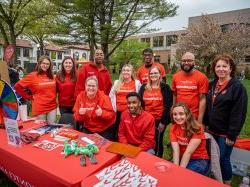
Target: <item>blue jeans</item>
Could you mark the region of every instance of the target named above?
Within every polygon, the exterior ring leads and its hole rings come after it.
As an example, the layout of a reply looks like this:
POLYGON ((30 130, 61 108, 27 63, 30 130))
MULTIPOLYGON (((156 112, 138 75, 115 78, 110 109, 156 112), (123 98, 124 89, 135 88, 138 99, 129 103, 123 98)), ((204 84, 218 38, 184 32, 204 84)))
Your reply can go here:
POLYGON ((190 159, 188 164, 186 168, 198 173, 204 175, 206 175, 209 169, 209 160, 203 159, 190 159))
POLYGON ((232 169, 231 165, 230 158, 232 152, 233 146, 228 146, 225 142, 226 138, 224 137, 222 137, 214 135, 213 136, 217 143, 219 147, 220 151, 220 164, 222 175, 222 177, 224 181, 228 181, 231 180, 232 176, 232 169))
POLYGON ((150 148, 152 149, 147 150, 146 152, 150 154, 154 155, 155 153, 154 149, 150 148))

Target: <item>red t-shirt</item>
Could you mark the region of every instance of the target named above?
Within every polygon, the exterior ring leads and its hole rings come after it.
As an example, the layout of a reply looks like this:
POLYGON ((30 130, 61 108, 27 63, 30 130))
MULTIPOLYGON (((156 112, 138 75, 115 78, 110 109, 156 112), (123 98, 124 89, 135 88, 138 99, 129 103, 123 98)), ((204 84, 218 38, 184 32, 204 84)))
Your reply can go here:
POLYGON ((62 107, 73 107, 75 102, 74 96, 75 86, 76 82, 73 82, 70 77, 70 74, 66 74, 64 82, 60 81, 59 77, 56 77, 56 83, 58 96, 59 106, 62 107))
POLYGON ((35 115, 45 114, 49 112, 57 107, 56 98, 56 83, 55 78, 51 79, 49 79, 46 73, 40 74, 36 72, 32 72, 22 79, 16 83, 15 88, 17 93, 19 94, 26 99, 27 97, 26 93, 24 92, 24 88, 28 88, 30 89, 32 93, 32 98, 31 96, 27 99, 31 99, 32 103, 32 114, 35 115))
POLYGON ((135 92, 136 90, 135 86, 135 82, 136 81, 132 80, 131 81, 127 83, 123 83, 119 89, 116 93, 116 101, 117 111, 122 112, 126 110, 127 108, 127 104, 126 97, 129 92, 135 92))
POLYGON ((145 89, 143 96, 143 100, 145 105, 145 111, 146 111, 152 114, 155 119, 157 120, 161 119, 162 114, 164 109, 163 102, 163 97, 160 88, 152 88, 152 90, 148 89, 145 89))
POLYGON ((190 109, 195 117, 196 118, 198 118, 199 106, 200 94, 206 94, 208 91, 208 79, 204 74, 197 70, 192 71, 194 72, 188 73, 188 74, 182 71, 177 72, 173 77, 172 82, 172 89, 174 93, 176 96, 176 103, 181 102, 185 103, 190 109))
MULTIPOLYGON (((140 66, 137 72, 137 77, 140 81, 142 84, 146 84, 148 81, 149 72, 149 68, 146 67, 144 63, 142 66, 140 66)), ((162 64, 155 62, 153 62, 152 66, 155 67, 153 66, 159 67, 159 68, 161 72, 161 76, 164 77, 166 76, 166 74, 164 66, 162 64)))
POLYGON ((207 159, 209 158, 207 153, 206 146, 206 140, 204 132, 204 128, 203 130, 202 126, 199 134, 193 134, 193 135, 190 140, 186 137, 185 136, 185 130, 181 128, 181 126, 177 124, 172 124, 170 127, 170 141, 173 142, 178 142, 180 149, 180 155, 181 157, 184 153, 191 139, 201 139, 201 143, 193 153, 191 157, 191 159, 207 159))

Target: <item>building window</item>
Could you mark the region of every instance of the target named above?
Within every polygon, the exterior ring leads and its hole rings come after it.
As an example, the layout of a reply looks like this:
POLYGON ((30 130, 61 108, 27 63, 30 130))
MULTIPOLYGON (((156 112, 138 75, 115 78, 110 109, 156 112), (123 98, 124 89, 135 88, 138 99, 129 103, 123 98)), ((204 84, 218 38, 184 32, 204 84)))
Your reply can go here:
POLYGON ((30 57, 30 52, 29 48, 23 48, 23 57, 30 57))
POLYGON ((171 46, 171 44, 175 44, 176 43, 178 38, 177 35, 167 35, 166 38, 166 46, 171 46))
POLYGON ((157 37, 153 37, 153 47, 163 47, 163 38, 164 40, 163 36, 155 36, 157 37))
POLYGON ((56 59, 56 52, 55 51, 51 51, 51 59, 54 60, 56 59))
POLYGON ((226 32, 231 28, 232 28, 234 24, 232 23, 228 24, 226 24, 219 26, 221 27, 221 31, 225 33, 226 32))
POLYGON ((62 52, 57 52, 57 59, 61 60, 62 58, 62 52))
POLYGON ((86 56, 87 56, 85 52, 82 53, 82 57, 85 61, 86 60, 86 56))
POLYGON ((21 55, 21 50, 18 46, 16 49, 17 58, 18 57, 22 56, 21 55))
POLYGON ((160 62, 160 55, 156 55, 155 57, 154 55, 154 61, 156 62, 160 62))
POLYGON ((151 42, 151 38, 141 38, 141 42, 144 42, 149 44, 149 46, 151 42))
POLYGON ((50 51, 46 50, 45 53, 46 56, 50 57, 50 51))
POLYGON ((250 56, 245 56, 245 63, 250 63, 250 56))
POLYGON ((77 62, 79 59, 79 52, 74 52, 73 57, 77 62))

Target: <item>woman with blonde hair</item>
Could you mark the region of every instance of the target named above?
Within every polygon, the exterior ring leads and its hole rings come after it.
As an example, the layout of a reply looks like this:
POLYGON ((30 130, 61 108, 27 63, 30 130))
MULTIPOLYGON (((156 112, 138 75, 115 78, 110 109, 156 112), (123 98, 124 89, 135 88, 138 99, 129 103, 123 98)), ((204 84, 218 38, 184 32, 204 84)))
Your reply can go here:
POLYGON ((161 73, 159 68, 155 66, 154 66, 149 69, 149 76, 148 83, 143 85, 142 86, 139 93, 142 99, 142 105, 143 109, 153 115, 155 122, 156 127, 155 128, 155 140, 156 144, 155 149, 155 155, 159 157, 162 157, 163 153, 163 138, 166 127, 170 122, 170 115, 169 117, 170 108, 172 104, 172 93, 170 87, 162 81, 161 73))
POLYGON ((117 137, 119 122, 120 124, 120 117, 122 112, 126 110, 127 110, 127 106, 126 97, 129 92, 136 92, 138 93, 141 86, 141 85, 140 81, 136 79, 134 69, 132 65, 130 64, 125 64, 122 68, 119 78, 119 79, 114 81, 114 83, 113 87, 112 87, 109 95, 111 99, 112 105, 114 109, 116 112, 116 121, 114 127, 115 125, 115 131, 116 137, 117 137))

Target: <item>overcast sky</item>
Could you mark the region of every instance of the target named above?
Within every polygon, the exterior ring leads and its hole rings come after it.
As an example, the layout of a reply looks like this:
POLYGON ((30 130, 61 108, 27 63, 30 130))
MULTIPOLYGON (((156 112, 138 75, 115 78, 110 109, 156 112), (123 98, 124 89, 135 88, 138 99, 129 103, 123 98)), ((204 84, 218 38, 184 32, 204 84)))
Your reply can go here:
POLYGON ((181 30, 187 27, 188 23, 188 17, 199 16, 203 13, 208 14, 222 12, 240 9, 249 8, 250 8, 250 0, 168 0, 180 6, 179 7, 177 11, 178 15, 174 17, 165 19, 165 20, 155 22, 150 25, 150 28, 159 28, 160 30, 156 32, 159 32, 181 30))

